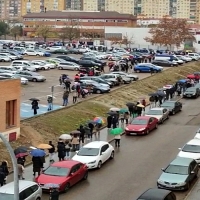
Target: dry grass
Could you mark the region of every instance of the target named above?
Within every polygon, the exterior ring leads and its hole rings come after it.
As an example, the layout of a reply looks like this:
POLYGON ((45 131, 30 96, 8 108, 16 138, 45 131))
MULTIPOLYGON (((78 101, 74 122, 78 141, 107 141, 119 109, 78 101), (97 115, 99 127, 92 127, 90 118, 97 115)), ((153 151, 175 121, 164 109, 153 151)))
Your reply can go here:
MULTIPOLYGON (((79 125, 97 116, 105 117, 107 112, 110 107, 125 107, 126 102, 130 101, 135 102, 143 98, 148 98, 148 93, 154 92, 156 90, 166 84, 174 84, 178 80, 184 78, 187 74, 192 73, 196 71, 200 71, 199 63, 193 63, 195 64, 187 65, 183 66, 164 71, 162 73, 156 74, 150 77, 136 82, 130 85, 124 86, 123 87, 111 92, 111 93, 102 95, 90 100, 81 103, 75 106, 57 111, 28 120, 21 123, 21 137, 17 141, 10 143, 14 148, 21 145, 36 145, 42 142, 44 143, 50 140, 55 142, 60 134, 64 133, 68 133, 73 130, 77 129, 79 125)), ((0 150, 2 153, 1 160, 6 159, 10 163, 9 155, 6 151, 4 146, 0 143, 0 150)))

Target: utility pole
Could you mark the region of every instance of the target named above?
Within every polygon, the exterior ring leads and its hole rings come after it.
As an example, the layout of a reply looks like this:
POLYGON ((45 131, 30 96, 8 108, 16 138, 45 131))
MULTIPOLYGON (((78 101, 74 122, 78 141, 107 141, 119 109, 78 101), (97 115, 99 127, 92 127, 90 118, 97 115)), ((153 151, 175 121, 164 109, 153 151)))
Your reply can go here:
POLYGON ((54 86, 51 86, 51 90, 52 100, 52 111, 53 109, 53 98, 54 90, 54 86))
POLYGON ((0 133, 0 138, 5 145, 10 155, 14 171, 14 200, 19 200, 19 184, 18 171, 18 167, 16 158, 13 150, 11 146, 2 133, 0 133))

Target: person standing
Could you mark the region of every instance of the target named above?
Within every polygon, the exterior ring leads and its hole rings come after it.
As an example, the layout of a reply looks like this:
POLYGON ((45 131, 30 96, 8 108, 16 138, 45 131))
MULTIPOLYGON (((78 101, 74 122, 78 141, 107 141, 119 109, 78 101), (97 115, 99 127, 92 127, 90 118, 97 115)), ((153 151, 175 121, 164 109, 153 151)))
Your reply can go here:
POLYGON ((26 161, 25 157, 26 156, 17 158, 17 163, 22 165, 23 167, 25 165, 25 161, 26 161))
POLYGON ((55 147, 52 142, 53 141, 49 141, 49 145, 53 148, 48 149, 49 153, 49 159, 50 163, 53 163, 54 161, 55 147))
POLYGON ((70 159, 70 155, 71 145, 69 141, 67 140, 65 143, 66 159, 66 160, 70 159))
POLYGON ((25 179, 23 175, 24 175, 24 168, 22 164, 18 164, 18 178, 24 180, 25 179))
POLYGON ((5 178, 6 178, 5 174, 0 166, 0 186, 3 186, 5 182, 5 178))
POLYGON ((37 175, 35 174, 38 173, 38 177, 41 173, 41 171, 43 166, 43 162, 41 157, 34 157, 33 155, 32 159, 33 167, 33 176, 37 175))
POLYGON ((8 165, 7 161, 4 160, 1 165, 0 167, 5 175, 4 184, 6 184, 7 177, 9 173, 8 166, 8 165))
POLYGON ((63 96, 63 106, 67 106, 68 102, 69 95, 69 91, 65 90, 67 91, 64 91, 63 96))
POLYGON ((124 115, 124 117, 126 125, 128 125, 129 120, 129 116, 130 117, 128 112, 125 112, 124 115))
POLYGON ((63 161, 66 155, 65 145, 63 141, 64 140, 59 139, 57 147, 59 161, 63 161))
POLYGON ((60 194, 58 189, 54 188, 53 187, 50 191, 50 198, 48 199, 53 200, 59 200, 59 194, 60 194))
POLYGON ((72 139, 72 143, 71 141, 73 151, 75 151, 79 149, 80 143, 79 137, 75 134, 72 139))
POLYGON ((78 95, 78 91, 77 93, 76 87, 73 91, 72 89, 73 101, 74 105, 77 101, 78 95))
POLYGON ((34 109, 34 115, 38 114, 37 113, 37 109, 39 109, 38 102, 37 100, 33 100, 31 104, 32 106, 33 111, 34 109))
POLYGON ((115 135, 114 140, 115 138, 115 147, 120 147, 120 145, 121 135, 115 135))
POLYGON ((95 137, 96 135, 97 133, 99 138, 100 136, 100 132, 102 125, 101 123, 97 123, 95 127, 96 129, 95 137))
POLYGON ((83 144, 84 144, 85 136, 85 130, 83 126, 84 125, 80 125, 79 132, 80 130, 80 140, 82 143, 83 144))
POLYGON ((88 138, 92 139, 94 127, 93 123, 89 123, 88 126, 90 130, 90 137, 88 138))
POLYGON ((53 104, 53 97, 52 96, 48 96, 47 98, 48 108, 47 110, 49 111, 52 110, 53 104))

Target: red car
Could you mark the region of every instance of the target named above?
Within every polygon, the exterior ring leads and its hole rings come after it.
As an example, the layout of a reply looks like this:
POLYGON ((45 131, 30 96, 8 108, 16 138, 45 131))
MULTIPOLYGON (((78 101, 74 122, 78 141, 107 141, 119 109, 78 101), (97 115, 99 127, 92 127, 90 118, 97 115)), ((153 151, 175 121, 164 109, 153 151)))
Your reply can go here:
POLYGON ((43 172, 43 173, 36 178, 36 182, 40 185, 43 190, 49 191, 50 188, 46 188, 45 185, 46 184, 53 183, 51 184, 56 184, 60 185, 60 186, 59 190, 62 192, 67 192, 71 186, 82 180, 86 180, 88 176, 88 170, 86 165, 79 162, 78 161, 68 160, 69 161, 64 161, 56 162, 52 164, 46 169, 43 172))
POLYGON ((145 116, 139 116, 141 117, 137 117, 134 119, 132 121, 125 129, 126 136, 127 135, 145 135, 149 134, 149 132, 153 130, 158 128, 158 119, 154 118, 155 117, 145 116))

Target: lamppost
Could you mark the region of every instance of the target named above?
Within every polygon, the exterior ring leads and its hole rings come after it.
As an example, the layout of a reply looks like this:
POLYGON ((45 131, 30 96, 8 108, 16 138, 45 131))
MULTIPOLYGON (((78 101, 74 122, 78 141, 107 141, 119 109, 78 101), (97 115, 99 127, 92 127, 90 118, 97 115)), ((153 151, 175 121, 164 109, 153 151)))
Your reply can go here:
POLYGON ((16 158, 13 150, 11 146, 2 133, 0 133, 0 139, 2 140, 6 147, 10 155, 14 171, 14 200, 19 200, 19 186, 18 171, 18 167, 16 158))

